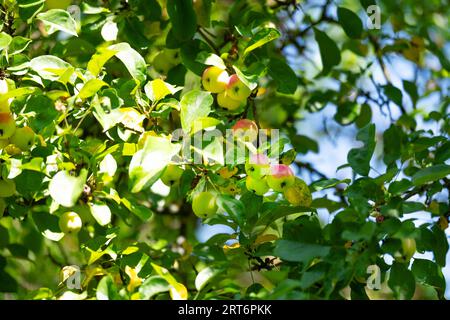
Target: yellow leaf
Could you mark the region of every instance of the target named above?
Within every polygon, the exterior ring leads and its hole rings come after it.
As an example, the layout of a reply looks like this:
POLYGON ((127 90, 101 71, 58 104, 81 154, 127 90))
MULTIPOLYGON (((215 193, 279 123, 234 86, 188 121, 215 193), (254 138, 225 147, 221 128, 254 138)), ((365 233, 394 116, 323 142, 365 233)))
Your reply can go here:
POLYGON ((141 285, 141 284, 143 280, 139 277, 137 272, 136 269, 126 266, 125 269, 125 273, 129 276, 130 280, 130 281, 127 287, 127 290, 130 292, 134 291, 135 288, 141 285))
POLYGON ((273 234, 262 234, 264 235, 259 235, 256 239, 254 243, 256 245, 258 245, 267 242, 273 241, 278 239, 278 236, 277 236, 273 234))

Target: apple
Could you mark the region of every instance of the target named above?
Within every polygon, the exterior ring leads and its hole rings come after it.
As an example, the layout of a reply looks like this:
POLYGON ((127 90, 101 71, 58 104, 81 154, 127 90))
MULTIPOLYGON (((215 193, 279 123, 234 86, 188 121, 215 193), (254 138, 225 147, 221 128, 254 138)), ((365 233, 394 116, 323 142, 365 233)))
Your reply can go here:
POLYGON ((236 74, 232 74, 229 78, 226 88, 227 95, 228 95, 233 99, 240 101, 245 100, 250 96, 251 92, 250 88, 245 85, 239 78, 236 74))
POLYGON ((163 53, 171 64, 173 65, 171 66, 175 66, 181 63, 181 56, 179 50, 175 49, 165 49, 164 48, 163 53))
POLYGON ((239 138, 244 141, 249 141, 251 142, 256 140, 257 139, 258 131, 258 127, 254 121, 247 119, 242 119, 236 122, 236 123, 232 128, 233 134, 234 136, 239 138))
POLYGON ((295 206, 299 206, 308 207, 311 205, 312 199, 311 193, 307 184, 301 179, 295 176, 295 181, 294 185, 287 187, 283 192, 284 196, 288 202, 295 206))
POLYGON ((0 79, 0 112, 8 112, 10 111, 10 107, 9 106, 10 102, 9 99, 3 99, 2 95, 7 94, 9 90, 9 86, 7 81, 5 80, 7 79, 0 79))
POLYGON ((5 180, 1 179, 0 182, 0 197, 9 197, 15 194, 16 190, 16 186, 14 181, 12 180, 5 180))
POLYGON ((0 218, 4 215, 4 211, 6 210, 7 205, 5 200, 3 199, 5 198, 0 198, 0 218))
POLYGON ((192 209, 195 215, 201 218, 207 218, 213 215, 217 212, 218 208, 216 201, 216 196, 214 193, 207 191, 198 193, 192 197, 192 209))
POLYGON ((167 74, 172 67, 174 66, 171 61, 167 58, 166 54, 162 51, 154 57, 152 65, 157 72, 161 74, 167 74))
POLYGON ((176 165, 169 164, 166 168, 161 177, 162 182, 166 185, 170 187, 177 183, 181 178, 182 175, 184 171, 183 169, 176 165))
POLYGON ((245 105, 246 101, 247 100, 241 101, 232 99, 232 98, 227 95, 226 91, 222 91, 224 92, 220 92, 217 96, 217 102, 219 106, 225 109, 232 111, 236 110, 245 105))
POLYGON ((14 133, 16 129, 16 127, 14 119, 10 112, 0 112, 0 139, 5 139, 11 137, 14 133))
MULTIPOLYGON (((228 83, 229 78, 228 73, 224 70, 216 66, 211 66, 204 70, 202 77, 202 84, 204 89, 212 93, 219 93, 225 91, 228 83)), ((235 100, 240 100, 239 98, 235 100)))
POLYGON ((275 191, 279 192, 283 192, 287 187, 294 185, 295 181, 295 177, 290 167, 286 165, 282 164, 277 164, 270 167, 270 173, 267 177, 267 182, 270 188, 271 188, 275 191))
POLYGON ((233 195, 233 196, 239 193, 240 192, 240 188, 237 185, 235 180, 233 179, 229 181, 229 183, 225 186, 220 188, 223 193, 233 195))
POLYGON ((238 168, 236 167, 234 167, 230 169, 227 167, 222 167, 218 172, 221 177, 225 179, 228 179, 235 175, 238 171, 238 168))
POLYGON ((247 176, 246 181, 246 186, 248 190, 256 194, 257 195, 262 196, 269 191, 269 187, 266 182, 265 179, 261 178, 260 179, 254 178, 250 176, 247 176))
POLYGON ((8 144, 5 148, 4 146, 4 150, 8 155, 15 156, 13 155, 18 155, 22 154, 22 150, 13 144, 8 144))
POLYGON ((72 0, 45 0, 45 5, 47 9, 62 9, 66 10, 71 4, 72 0))
POLYGON ((401 251, 395 252, 394 257, 396 261, 401 263, 405 263, 409 262, 411 258, 412 258, 416 251, 416 242, 414 238, 403 238, 401 241, 401 251))
POLYGON ((15 145, 23 151, 28 151, 35 141, 35 133, 30 127, 26 126, 21 128, 16 129, 16 130, 10 139, 10 142, 15 145))
POLYGON ((0 139, 0 149, 3 149, 10 144, 9 139, 0 139))
POLYGON ((67 234, 71 233, 75 234, 79 232, 82 226, 82 221, 79 215, 75 212, 65 212, 60 216, 59 221, 59 226, 62 232, 66 233, 67 234))
POLYGON ((270 168, 269 159, 266 155, 262 154, 252 154, 249 158, 248 162, 245 165, 245 170, 248 176, 251 176, 252 178, 259 179, 265 176, 270 172, 270 168))

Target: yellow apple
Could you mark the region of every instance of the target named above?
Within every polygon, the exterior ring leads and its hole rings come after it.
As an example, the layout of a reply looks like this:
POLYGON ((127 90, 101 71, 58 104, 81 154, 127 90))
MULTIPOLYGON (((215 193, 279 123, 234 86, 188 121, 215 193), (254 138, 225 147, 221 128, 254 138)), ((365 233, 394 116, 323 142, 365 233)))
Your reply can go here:
POLYGON ((62 232, 63 232, 67 234, 71 233, 75 234, 79 232, 81 229, 82 225, 82 221, 79 215, 75 212, 65 212, 60 216, 59 221, 59 226, 62 232))
POLYGON ((250 88, 245 85, 239 78, 236 74, 234 74, 229 77, 229 80, 226 89, 227 95, 231 97, 233 99, 238 100, 240 101, 245 100, 250 96, 251 92, 250 88))
POLYGON ((0 139, 5 139, 10 137, 14 134, 16 127, 14 119, 10 112, 1 112, 0 115, 0 139))
POLYGON ((224 92, 220 92, 217 96, 217 102, 219 106, 223 108, 228 110, 233 111, 238 109, 246 104, 246 100, 241 101, 232 99, 232 98, 227 95, 226 91, 222 91, 224 92))
POLYGON ((10 139, 10 142, 15 145, 23 151, 28 151, 34 143, 35 141, 35 133, 30 127, 26 126, 21 128, 16 129, 16 130, 10 139))
POLYGON ((205 191, 197 194, 193 196, 192 201, 192 208, 195 215, 201 218, 207 218, 213 216, 217 212, 218 208, 216 201, 216 196, 213 192, 205 191))
POLYGON ((216 66, 211 66, 204 70, 202 77, 202 84, 204 89, 212 93, 219 93, 225 90, 227 86, 229 79, 228 73, 224 70, 216 66))

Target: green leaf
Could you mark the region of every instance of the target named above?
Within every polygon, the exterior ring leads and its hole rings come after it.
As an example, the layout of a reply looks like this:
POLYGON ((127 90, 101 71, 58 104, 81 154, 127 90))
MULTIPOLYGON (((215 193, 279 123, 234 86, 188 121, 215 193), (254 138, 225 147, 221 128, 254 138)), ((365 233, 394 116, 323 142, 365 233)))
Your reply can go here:
POLYGON ((44 55, 34 58, 29 62, 30 68, 36 72, 41 78, 52 81, 57 81, 64 72, 66 70, 73 67, 70 64, 55 56, 49 55, 44 55))
POLYGON ((344 30, 347 35, 351 38, 360 38, 363 30, 363 25, 360 19, 357 14, 350 10, 346 8, 342 7, 338 7, 337 14, 338 12, 338 21, 344 30))
POLYGON ((96 202, 98 203, 89 203, 90 212, 99 225, 104 226, 110 223, 111 221, 112 216, 110 208, 105 204, 101 202, 96 202))
POLYGON ((419 99, 419 97, 417 87, 415 83, 410 81, 404 80, 403 81, 403 87, 410 97, 414 107, 419 99))
POLYGON ((210 267, 206 267, 199 272, 195 279, 195 288, 199 291, 203 289, 211 280, 222 272, 223 272, 223 269, 221 269, 210 267))
POLYGON ((186 41, 192 39, 197 29, 197 25, 196 16, 191 0, 167 0, 167 12, 170 18, 172 25, 172 30, 175 37, 180 41, 186 41))
POLYGON ((38 14, 36 18, 43 21, 45 27, 48 34, 52 34, 58 31, 62 31, 74 36, 78 36, 77 33, 77 26, 76 22, 71 15, 67 11, 60 9, 52 9, 45 12, 38 14))
POLYGON ((127 209, 138 217, 143 221, 148 221, 151 217, 153 213, 151 209, 146 207, 142 205, 137 204, 133 201, 128 200, 130 199, 124 198, 123 199, 122 197, 121 202, 127 209))
POLYGON ((390 271, 388 283, 389 286, 392 290, 396 299, 403 300, 408 300, 412 298, 414 294, 416 285, 414 276, 412 272, 403 264, 398 263, 394 263, 391 268, 390 271))
POLYGON ((328 74, 334 66, 338 65, 341 61, 341 57, 339 48, 336 44, 326 33, 314 28, 315 39, 318 43, 323 67, 321 75, 325 75, 328 74))
POLYGON ((205 65, 217 66, 218 67, 222 69, 226 69, 226 66, 224 62, 220 57, 213 53, 202 51, 197 56, 196 61, 197 61, 205 65))
POLYGON ((279 257, 283 260, 295 262, 300 262, 305 264, 309 264, 313 259, 318 258, 322 258, 328 255, 330 251, 331 247, 314 244, 304 243, 288 240, 278 240, 274 250, 274 254, 279 257))
POLYGON ((252 51, 276 39, 281 35, 279 31, 273 28, 265 28, 260 30, 253 36, 248 45, 244 51, 244 55, 243 53, 244 58, 252 51))
POLYGON ((77 177, 71 175, 66 171, 60 171, 54 176, 50 182, 49 187, 50 196, 52 197, 54 201, 63 206, 67 207, 71 207, 75 204, 82 193, 87 176, 88 173, 86 169, 82 169, 79 176, 77 177))
POLYGON ((29 45, 32 41, 33 40, 20 36, 15 36, 9 46, 9 55, 13 55, 18 54, 24 51, 29 45))
POLYGON ((179 91, 182 90, 182 87, 175 87, 168 83, 167 83, 160 79, 156 79, 151 81, 150 81, 145 85, 144 89, 147 96, 152 102, 158 101, 162 99, 168 95, 174 94, 179 91))
POLYGON ((212 127, 216 126, 221 123, 221 121, 215 118, 209 117, 198 117, 193 123, 191 129, 191 134, 193 134, 201 130, 212 127))
POLYGON ((352 181, 349 179, 345 179, 341 180, 333 178, 331 179, 323 179, 313 182, 310 187, 311 191, 313 192, 322 190, 332 188, 340 184, 348 184, 352 181))
POLYGON ((147 70, 146 63, 143 57, 127 43, 119 43, 108 47, 108 50, 116 51, 115 55, 125 66, 133 78, 137 80, 141 83, 145 82, 147 70))
POLYGON ((134 154, 131 160, 129 168, 129 172, 131 192, 136 193, 142 190, 146 186, 156 181, 173 156, 179 152, 181 148, 181 144, 172 144, 169 139, 163 138, 161 137, 149 136, 146 141, 143 148, 134 154))
POLYGON ((8 34, 4 32, 1 32, 0 35, 0 52, 8 48, 12 40, 12 37, 8 34))
POLYGON ((402 102, 403 98, 403 95, 401 90, 394 86, 390 84, 388 84, 383 86, 383 91, 386 96, 393 102, 397 105, 400 106, 404 105, 403 104, 402 102))
POLYGON ((107 48, 103 48, 103 47, 98 49, 96 53, 93 55, 89 61, 87 66, 87 70, 90 71, 93 76, 98 76, 102 69, 105 63, 117 53, 117 50, 112 50, 107 48))
POLYGON ((276 82, 278 86, 277 91, 287 94, 292 94, 296 91, 298 83, 298 79, 294 71, 281 59, 271 58, 268 65, 268 73, 276 82))
POLYGON ((154 296, 160 293, 169 291, 170 287, 169 283, 162 277, 160 276, 151 276, 142 283, 138 290, 140 294, 140 299, 144 300, 148 300, 154 296))
POLYGON ((193 90, 184 95, 180 102, 181 113, 180 111, 181 124, 183 129, 186 133, 191 132, 194 122, 199 118, 208 116, 211 111, 211 106, 213 103, 213 98, 209 92, 202 91, 198 90, 193 90))
POLYGON ((363 142, 364 146, 360 148, 354 148, 350 150, 347 157, 347 161, 355 172, 363 176, 368 176, 370 169, 370 161, 372 157, 373 153, 375 149, 375 124, 370 124, 359 130, 356 139, 363 142))
POLYGON ((429 260, 421 259, 414 259, 414 261, 411 270, 418 282, 439 288, 444 289, 445 287, 445 280, 439 267, 437 264, 429 260))
POLYGON ((111 275, 107 275, 102 278, 97 286, 96 295, 97 300, 120 300, 121 298, 117 288, 111 275))
POLYGON ((45 212, 35 212, 32 214, 32 218, 37 228, 41 233, 45 237, 53 241, 59 241, 64 237, 64 233, 60 229, 58 224, 59 220, 57 216, 49 214, 45 212))
POLYGON ((19 15, 22 20, 27 22, 29 25, 32 21, 32 20, 35 16, 37 14, 44 8, 45 0, 17 0, 18 5, 19 9, 19 15))
POLYGON ((217 198, 217 204, 219 208, 220 208, 230 216, 238 225, 242 226, 244 222, 245 215, 245 209, 243 203, 239 200, 238 200, 231 196, 223 194, 219 194, 217 198))
POLYGON ((108 85, 107 83, 99 79, 94 78, 86 82, 78 94, 79 99, 85 99, 91 97, 97 93, 101 88, 108 85))
POLYGON ((368 124, 371 121, 372 117, 372 110, 370 106, 371 105, 364 103, 361 107, 360 113, 359 114, 355 121, 356 126, 359 128, 361 128, 368 124))
POLYGON ((390 165, 400 158, 403 146, 404 139, 404 134, 401 128, 397 126, 392 124, 388 129, 384 131, 383 136, 383 150, 384 152, 383 161, 386 165, 390 165))
POLYGON ((412 183, 416 186, 422 185, 431 182, 433 182, 446 177, 450 174, 450 165, 442 164, 438 164, 430 167, 427 167, 416 172, 412 177, 412 183))

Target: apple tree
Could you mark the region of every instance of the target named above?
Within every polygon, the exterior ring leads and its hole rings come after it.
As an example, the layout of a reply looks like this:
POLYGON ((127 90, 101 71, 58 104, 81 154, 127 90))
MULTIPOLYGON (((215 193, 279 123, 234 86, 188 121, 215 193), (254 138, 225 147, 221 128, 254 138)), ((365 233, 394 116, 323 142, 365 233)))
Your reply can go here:
POLYGON ((444 299, 446 283, 443 272, 449 247, 448 234, 450 185, 449 56, 449 7, 439 0, 406 1, 186 0, 1 0, 0 15, 0 297, 6 299, 436 299, 444 299))

